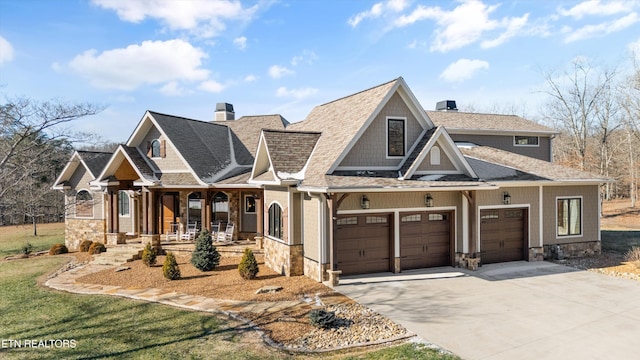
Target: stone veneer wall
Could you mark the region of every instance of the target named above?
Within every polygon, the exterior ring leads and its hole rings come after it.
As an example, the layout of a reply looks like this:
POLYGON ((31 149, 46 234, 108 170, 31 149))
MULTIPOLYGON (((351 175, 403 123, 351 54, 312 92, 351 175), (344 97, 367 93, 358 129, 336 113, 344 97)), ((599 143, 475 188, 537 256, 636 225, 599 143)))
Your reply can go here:
POLYGON ((101 219, 79 219, 67 218, 65 221, 65 245, 71 250, 78 250, 80 243, 84 240, 97 241, 105 244, 106 221, 101 219))
POLYGON ((582 257, 597 255, 601 254, 601 241, 592 241, 590 242, 584 242, 561 244, 544 245, 544 259, 558 259, 582 257))
POLYGON ((265 264, 272 269, 282 275, 291 276, 296 276, 304 274, 303 266, 302 245, 288 245, 279 241, 265 237, 263 241, 264 249, 265 264))
POLYGON ((304 271, 304 275, 316 281, 321 282, 323 281, 323 279, 321 271, 321 267, 318 262, 315 261, 311 259, 304 257, 303 262, 304 271))

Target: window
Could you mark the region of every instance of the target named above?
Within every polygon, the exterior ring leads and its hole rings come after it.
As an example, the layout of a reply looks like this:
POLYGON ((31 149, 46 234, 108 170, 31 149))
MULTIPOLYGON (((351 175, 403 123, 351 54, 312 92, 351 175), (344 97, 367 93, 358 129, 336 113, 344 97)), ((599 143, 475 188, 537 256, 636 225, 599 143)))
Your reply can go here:
POLYGON ((269 207, 269 220, 268 235, 282 240, 283 231, 282 216, 282 209, 276 202, 269 207))
POLYGON ((358 223, 358 217, 347 217, 345 218, 339 218, 337 221, 337 225, 357 225, 358 223))
POLYGON ((582 214, 581 204, 582 198, 559 198, 557 201, 557 236, 572 236, 581 235, 581 230, 582 224, 581 220, 582 214))
POLYGON ((256 206, 255 197, 252 195, 246 195, 245 198, 245 213, 248 214, 252 214, 256 213, 256 206))
POLYGON ((535 136, 514 136, 514 145, 517 146, 538 146, 539 144, 539 137, 535 136))
POLYGON ((388 217, 384 216, 366 216, 366 218, 365 220, 366 224, 382 224, 387 223, 388 217))
POLYGON ((408 215, 401 217, 401 222, 420 222, 422 219, 421 214, 414 214, 412 215, 408 215))
POLYGON ((119 191, 118 195, 118 199, 119 215, 122 216, 129 216, 130 212, 129 201, 129 196, 127 192, 125 191, 119 191))
POLYGON ((76 212, 76 216, 81 217, 93 217, 93 200, 92 196, 89 192, 85 190, 80 190, 76 195, 76 202, 75 206, 76 212))
POLYGON ((161 157, 161 144, 159 140, 157 139, 156 139, 151 142, 151 157, 161 157))
POLYGON ((433 146, 430 152, 430 159, 431 165, 440 165, 440 151, 439 147, 435 146, 433 146))
POLYGON ((387 156, 405 156, 405 119, 387 119, 387 156))
POLYGON ((499 211, 497 210, 486 210, 488 211, 483 211, 481 216, 481 220, 498 219, 499 217, 499 211))
POLYGON ((439 214, 435 213, 433 214, 429 214, 428 219, 430 221, 443 221, 447 220, 447 214, 439 214))
POLYGON ((229 207, 228 196, 222 192, 219 192, 214 195, 212 202, 212 220, 215 222, 228 222, 228 215, 229 207))

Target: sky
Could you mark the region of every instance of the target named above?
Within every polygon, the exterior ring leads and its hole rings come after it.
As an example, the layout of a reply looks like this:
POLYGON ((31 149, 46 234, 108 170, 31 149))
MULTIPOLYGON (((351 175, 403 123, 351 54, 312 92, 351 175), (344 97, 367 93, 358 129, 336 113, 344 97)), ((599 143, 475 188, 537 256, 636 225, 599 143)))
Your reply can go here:
POLYGON ((608 0, 543 1, 539 0, 511 1, 473 0, 449 1, 386 0, 382 1, 346 0, 263 0, 247 1, 225 0, 0 0, 0 95, 4 102, 20 96, 39 101, 84 102, 106 107, 100 114, 78 120, 74 125, 77 130, 94 133, 111 142, 125 142, 147 110, 205 121, 213 121, 216 102, 233 103, 237 118, 246 115, 280 114, 293 123, 304 119, 314 106, 402 77, 424 108, 431 111, 440 100, 456 100, 459 108, 485 111, 499 107, 519 108, 520 114, 536 119, 545 106, 545 73, 560 72, 575 60, 583 57, 599 67, 629 67, 632 53, 640 54, 640 1, 608 0))

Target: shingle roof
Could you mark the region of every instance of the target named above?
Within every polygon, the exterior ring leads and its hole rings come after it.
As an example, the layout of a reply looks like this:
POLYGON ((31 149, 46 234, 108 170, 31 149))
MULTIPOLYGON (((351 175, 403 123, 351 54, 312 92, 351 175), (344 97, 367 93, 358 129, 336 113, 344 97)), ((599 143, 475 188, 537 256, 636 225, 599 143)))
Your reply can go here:
POLYGON ((316 131, 322 134, 316 146, 316 150, 310 160, 303 184, 317 186, 327 186, 325 175, 333 164, 380 104, 384 98, 401 79, 395 79, 389 82, 380 85, 315 107, 304 121, 290 125, 287 130, 306 131, 316 131))
POLYGON ((282 179, 293 178, 300 178, 299 174, 307 163, 317 142, 320 137, 320 133, 316 132, 300 132, 267 130, 263 130, 263 134, 269 153, 273 170, 278 177, 282 179))
POLYGON ((159 179, 163 185, 167 186, 178 185, 199 185, 198 181, 195 179, 191 173, 163 173, 159 175, 159 179))
POLYGON ((278 130, 285 129, 289 122, 280 115, 261 115, 259 116, 244 116, 236 120, 216 122, 218 124, 222 124, 230 127, 251 154, 255 154, 259 142, 260 134, 262 129, 273 129, 278 130))
POLYGON ((95 176, 101 175, 100 174, 112 156, 112 152, 83 151, 77 151, 78 154, 87 166, 92 174, 95 176))
POLYGON ((425 111, 434 124, 438 126, 443 126, 451 133, 455 133, 455 130, 488 130, 503 131, 526 132, 533 132, 555 134, 554 130, 530 120, 514 115, 486 114, 451 111, 425 111))
POLYGON ((609 180, 602 176, 586 172, 526 156, 517 154, 494 148, 485 146, 476 146, 472 147, 460 147, 461 151, 465 156, 474 170, 478 171, 484 175, 482 179, 488 181, 511 180, 536 180, 545 179, 555 181, 592 180, 605 182, 609 180), (475 162, 473 159, 481 160, 475 162), (506 168, 511 168, 511 172, 506 168))
POLYGON ((444 175, 436 180, 398 180, 397 175, 392 177, 372 176, 357 176, 341 175, 345 172, 337 172, 332 175, 325 175, 326 186, 330 188, 339 188, 343 189, 356 188, 388 188, 411 189, 441 188, 446 187, 466 187, 470 188, 482 186, 492 186, 485 182, 473 179, 465 175, 456 174, 454 175, 444 175))
POLYGON ((145 160, 140 152, 137 148, 121 145, 122 148, 127 154, 133 163, 132 165, 136 167, 147 180, 155 180, 156 178, 154 171, 149 164, 145 160))
POLYGON ((405 176, 410 167, 411 167, 417 158, 431 138, 436 131, 438 127, 435 127, 428 130, 419 141, 417 145, 412 152, 407 158, 401 168, 400 171, 401 176, 405 176))

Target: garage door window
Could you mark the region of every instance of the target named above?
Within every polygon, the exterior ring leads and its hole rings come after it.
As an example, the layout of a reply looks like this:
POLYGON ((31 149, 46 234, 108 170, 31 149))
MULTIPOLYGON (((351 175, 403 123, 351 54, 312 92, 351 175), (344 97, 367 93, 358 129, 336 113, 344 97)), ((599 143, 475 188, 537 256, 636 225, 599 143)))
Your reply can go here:
POLYGON ((411 215, 408 215, 404 216, 401 218, 401 222, 420 222, 421 220, 421 214, 415 214, 411 215))
POLYGON ((283 227, 282 226, 282 209, 278 204, 274 203, 269 208, 269 220, 268 235, 282 240, 283 227))
POLYGON ((428 220, 431 221, 442 221, 447 220, 447 215, 445 214, 429 214, 429 216, 428 220))
POLYGON ((344 218, 341 218, 337 220, 337 225, 357 225, 358 223, 358 218, 356 217, 348 217, 344 218))
POLYGON ((499 217, 499 211, 496 210, 492 211, 486 210, 488 211, 484 211, 481 216, 481 220, 496 219, 500 218, 499 217))
POLYGON ((559 198, 557 201, 557 232, 558 236, 576 236, 581 235, 581 211, 582 213, 581 204, 582 198, 559 198))
POLYGON ((376 224, 387 223, 387 217, 383 216, 367 216, 366 219, 366 223, 369 224, 376 224))

